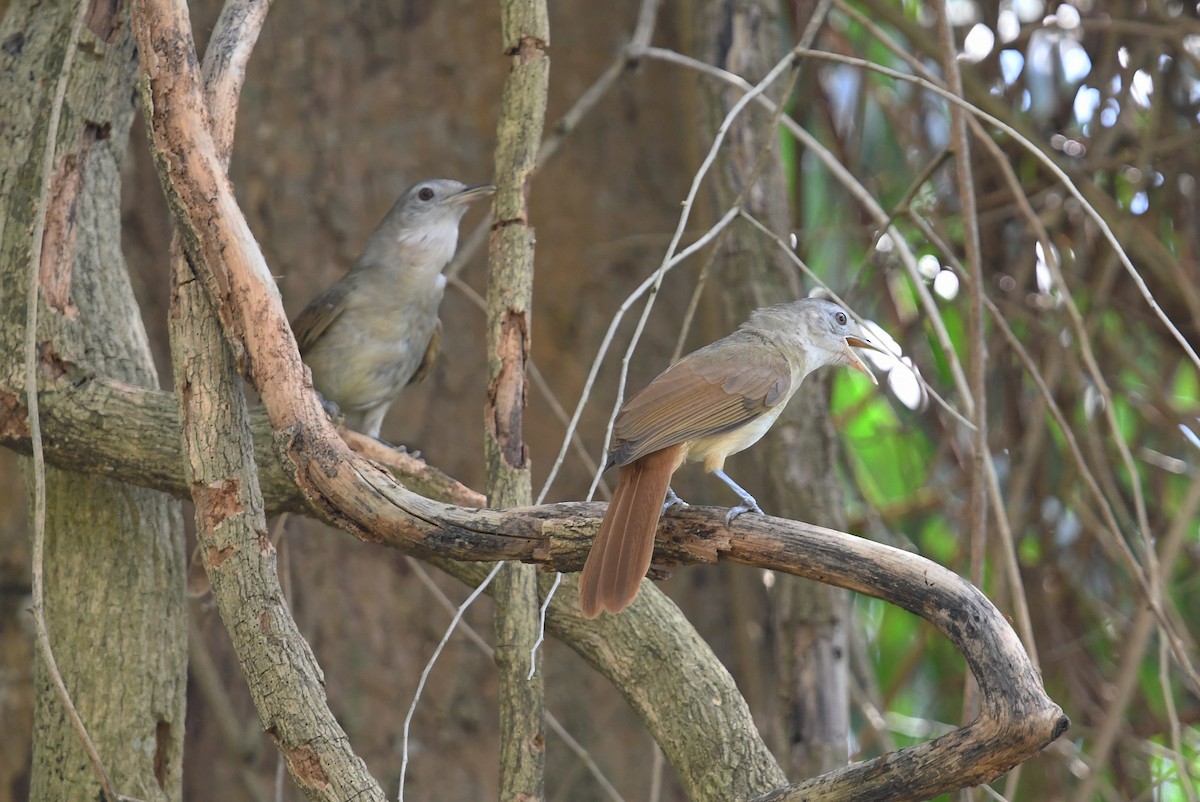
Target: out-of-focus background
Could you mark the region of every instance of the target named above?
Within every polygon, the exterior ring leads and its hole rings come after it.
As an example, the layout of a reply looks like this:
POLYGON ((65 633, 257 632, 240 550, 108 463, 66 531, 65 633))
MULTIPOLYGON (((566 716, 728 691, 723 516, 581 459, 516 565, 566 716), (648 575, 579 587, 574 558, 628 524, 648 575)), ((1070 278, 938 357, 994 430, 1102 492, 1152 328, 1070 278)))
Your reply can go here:
MULTIPOLYGON (((1010 582, 995 513, 984 549, 983 589, 1018 624, 1025 606, 1047 691, 1072 719, 1071 732, 1023 768, 1017 799, 1194 800, 1192 773, 1200 772, 1200 698, 1153 625, 1143 640, 1130 635, 1147 604, 1121 555, 1121 541, 1147 566, 1145 547, 1177 543, 1175 560, 1158 565, 1165 611, 1182 651, 1196 659, 1200 380, 1195 366, 1155 314, 1083 205, 1010 134, 984 124, 997 154, 972 141, 984 289, 1026 354, 1021 357, 994 320, 987 321, 988 436, 1020 578, 1010 582), (1035 367, 1062 417, 1058 421, 1024 360, 1035 367), (1045 255, 1032 220, 1043 225, 1054 256, 1045 255)), ((965 429, 917 382, 917 374, 960 412, 964 404, 934 318, 958 359, 968 360, 969 284, 958 271, 964 225, 953 169, 946 102, 909 84, 848 65, 808 60, 785 108, 892 216, 918 267, 906 272, 899 246, 814 154, 781 129, 777 138, 792 211, 781 231, 809 267, 901 348, 905 360, 875 363, 881 387, 841 371, 831 381, 849 531, 915 550, 968 576, 972 569, 965 429)), ((495 120, 508 63, 500 52, 498 4, 458 0, 325 3, 302 0, 273 8, 252 60, 239 116, 231 179, 292 316, 344 270, 401 190, 425 177, 491 180, 495 120)), ((967 100, 1013 127, 1053 158, 1117 235, 1149 291, 1192 348, 1200 344, 1200 189, 1200 22, 1195 4, 1111 0, 971 2, 949 1, 967 100)), ((571 412, 614 311, 661 260, 714 127, 707 96, 732 90, 687 66, 648 55, 626 69, 531 182, 531 221, 537 237, 532 353, 557 403, 571 412)), ((280 569, 298 621, 324 669, 332 708, 376 777, 394 789, 400 766, 401 726, 421 669, 449 620, 403 555, 292 515, 280 545, 280 569)), ((947 642, 916 618, 872 599, 856 598, 851 629, 852 757, 861 758, 933 736, 962 717, 964 665, 947 642)), ((273 784, 278 757, 258 723, 197 563, 189 574, 194 630, 185 763, 186 800, 250 800, 246 772, 273 784), (195 671, 214 671, 246 731, 249 753, 221 739, 195 671)), ((496 796, 496 676, 489 658, 457 636, 439 660, 413 723, 410 799, 477 800, 496 796)), ((392 407, 382 434, 472 487, 483 487, 484 314, 453 281, 442 308, 443 354, 436 372, 392 407)), ((664 584, 730 668, 781 755, 790 748, 776 688, 771 577, 726 564, 679 570, 664 584)), ((25 798, 32 713, 28 532, 17 456, 0 453, 0 802, 25 798)), ((547 703, 629 800, 648 797, 652 742, 614 691, 565 647, 545 645, 547 703)), ((125 166, 123 241, 164 386, 170 386, 166 325, 168 220, 139 122, 125 166)), ((552 2, 548 131, 618 56, 635 26, 638 2, 552 2)), ((814 47, 941 76, 934 12, 927 2, 838 0, 814 47)), ((630 369, 629 387, 636 390, 669 363, 705 255, 698 256, 668 277, 630 369)), ((714 3, 684 0, 660 8, 652 45, 699 57, 748 45, 712 40, 714 3)), ((578 432, 597 460, 634 314, 621 325, 578 432)), ((545 394, 534 391, 525 425, 537 489, 554 461, 565 427, 545 394)), ((547 799, 606 799, 576 757, 550 737, 547 799)), ((815 5, 804 1, 766 6, 770 64, 796 42, 815 5)), ((718 280, 709 280, 684 341, 689 349, 727 333, 718 280)), ((547 500, 583 499, 593 474, 570 454, 547 500)), ((685 499, 730 504, 724 488, 689 468, 675 482, 685 499)), ((702 188, 686 238, 695 238, 722 213, 714 193, 702 188)), ((460 283, 484 294, 485 247, 462 265, 460 283)), ((191 4, 201 48, 221 4, 191 4)), ((491 601, 481 600, 465 620, 490 636, 491 601)), ((729 473, 754 469, 755 451, 730 459, 729 473)), ((440 574, 435 582, 457 602, 467 590, 440 574)), ((475 208, 463 222, 464 239, 485 217, 475 208)), ((682 798, 669 777, 663 799, 682 798)))

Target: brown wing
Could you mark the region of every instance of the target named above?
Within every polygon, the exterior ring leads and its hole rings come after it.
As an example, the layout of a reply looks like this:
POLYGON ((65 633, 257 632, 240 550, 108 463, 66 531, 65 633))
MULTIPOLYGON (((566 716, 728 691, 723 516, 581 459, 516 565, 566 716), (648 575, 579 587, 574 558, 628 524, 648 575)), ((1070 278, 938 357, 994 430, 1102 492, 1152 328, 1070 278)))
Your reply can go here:
POLYGON ((752 420, 787 398, 792 379, 788 362, 775 346, 748 332, 737 332, 689 355, 662 373, 623 407, 614 426, 614 447, 609 464, 624 465, 646 454, 683 442, 728 431, 752 420))
POLYGON ((434 370, 440 354, 440 344, 442 337, 442 324, 439 318, 436 322, 435 328, 417 369, 409 380, 408 384, 415 384, 424 380, 434 370))
POLYGON ((343 312, 346 307, 345 301, 351 286, 348 282, 340 281, 332 285, 320 295, 313 299, 292 322, 292 327, 301 355, 305 353, 343 312))

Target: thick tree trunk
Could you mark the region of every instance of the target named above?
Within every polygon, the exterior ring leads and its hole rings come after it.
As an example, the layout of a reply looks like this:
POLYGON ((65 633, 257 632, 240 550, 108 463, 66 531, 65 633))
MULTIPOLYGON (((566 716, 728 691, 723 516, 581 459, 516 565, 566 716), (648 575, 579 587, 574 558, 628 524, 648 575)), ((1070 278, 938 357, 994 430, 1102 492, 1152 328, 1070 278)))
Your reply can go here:
MULTIPOLYGON (((774 593, 776 660, 780 689, 779 748, 788 751, 787 770, 795 777, 811 776, 844 764, 847 758, 848 706, 846 628, 849 611, 849 593, 826 585, 780 576, 774 593)), ((828 413, 829 371, 809 377, 767 437, 754 450, 755 459, 731 463, 768 513, 838 529, 845 529, 845 515, 836 468, 836 439, 828 413)), ((792 227, 787 180, 770 114, 756 106, 743 112, 731 128, 724 157, 717 168, 714 195, 720 212, 742 195, 744 208, 782 237, 792 227)), ((713 278, 727 330, 736 326, 756 307, 802 297, 805 293, 796 268, 777 247, 746 223, 733 227, 721 248, 713 278)), ((780 21, 776 4, 754 0, 711 0, 706 4, 700 41, 705 60, 756 83, 783 55, 780 48, 780 21)), ((714 130, 741 94, 712 83, 705 96, 710 127, 714 130)), ((746 586, 757 578, 745 571, 731 578, 735 601, 755 597, 746 586)), ((735 606, 739 615, 763 615, 765 610, 744 602, 735 606)), ((744 673, 752 675, 762 670, 751 657, 743 656, 744 673)), ((786 73, 768 94, 778 100, 790 77, 786 73)), ((736 619, 731 626, 745 628, 750 622, 736 619)), ((739 679, 753 686, 750 675, 739 679)))
MULTIPOLYGON (((46 383, 61 377, 60 363, 85 360, 106 375, 135 384, 157 386, 145 333, 129 282, 119 243, 119 169, 133 115, 136 60, 125 12, 90 11, 78 44, 67 41, 77 3, 22 3, 8 7, 0 34, 0 212, 0 336, 3 374, 10 387, 23 387, 22 347, 33 222, 41 197, 41 161, 48 136, 58 136, 40 275, 39 375, 46 383), (58 132, 46 132, 49 111, 64 55, 78 46, 58 132)), ((66 684, 118 791, 152 800, 180 799, 187 638, 182 530, 179 505, 159 492, 53 468, 46 474, 46 519, 45 606, 52 645, 66 684)), ((36 664, 36 707, 30 799, 38 800, 95 800, 100 785, 48 680, 44 664, 36 664)))

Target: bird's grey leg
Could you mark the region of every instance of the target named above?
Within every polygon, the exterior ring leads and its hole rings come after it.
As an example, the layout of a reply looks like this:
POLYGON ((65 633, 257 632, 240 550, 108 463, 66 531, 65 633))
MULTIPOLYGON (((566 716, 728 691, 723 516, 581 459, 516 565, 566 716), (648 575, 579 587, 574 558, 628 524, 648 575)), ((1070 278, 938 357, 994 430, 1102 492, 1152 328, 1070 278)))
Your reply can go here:
POLYGON ((406 445, 402 444, 397 445, 377 435, 372 438, 382 445, 417 459, 421 459, 421 450, 416 450, 410 451, 406 445))
POLYGON ((410 451, 406 446, 393 444, 379 435, 384 419, 392 401, 388 400, 363 413, 362 433, 373 438, 385 446, 400 451, 416 458, 420 458, 420 451, 410 451))
POLYGON ((676 506, 686 507, 690 505, 680 498, 669 485, 667 493, 661 512, 664 513, 669 509, 676 506))
POLYGON ((762 515, 766 515, 753 497, 735 482, 721 469, 711 472, 732 489, 742 500, 743 504, 729 509, 726 516, 726 524, 730 523, 741 514, 752 511, 762 515))
POLYGON ((332 420, 336 422, 343 417, 341 410, 338 404, 325 398, 318 390, 317 394, 323 409, 332 420))

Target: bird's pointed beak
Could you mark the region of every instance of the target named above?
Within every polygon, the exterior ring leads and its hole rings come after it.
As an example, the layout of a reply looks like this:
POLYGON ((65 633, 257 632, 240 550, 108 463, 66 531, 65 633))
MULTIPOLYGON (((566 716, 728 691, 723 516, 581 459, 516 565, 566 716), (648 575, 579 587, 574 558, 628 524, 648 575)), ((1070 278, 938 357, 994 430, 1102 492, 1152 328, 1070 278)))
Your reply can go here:
POLYGON ((457 205, 468 204, 480 198, 492 195, 497 188, 491 184, 478 184, 469 186, 447 197, 445 202, 457 205))
POLYGON ((869 378, 873 384, 878 385, 877 379, 859 355, 852 348, 859 348, 868 349, 883 353, 882 349, 863 337, 854 335, 846 335, 845 340, 846 346, 845 351, 846 363, 850 366, 861 372, 869 378))

